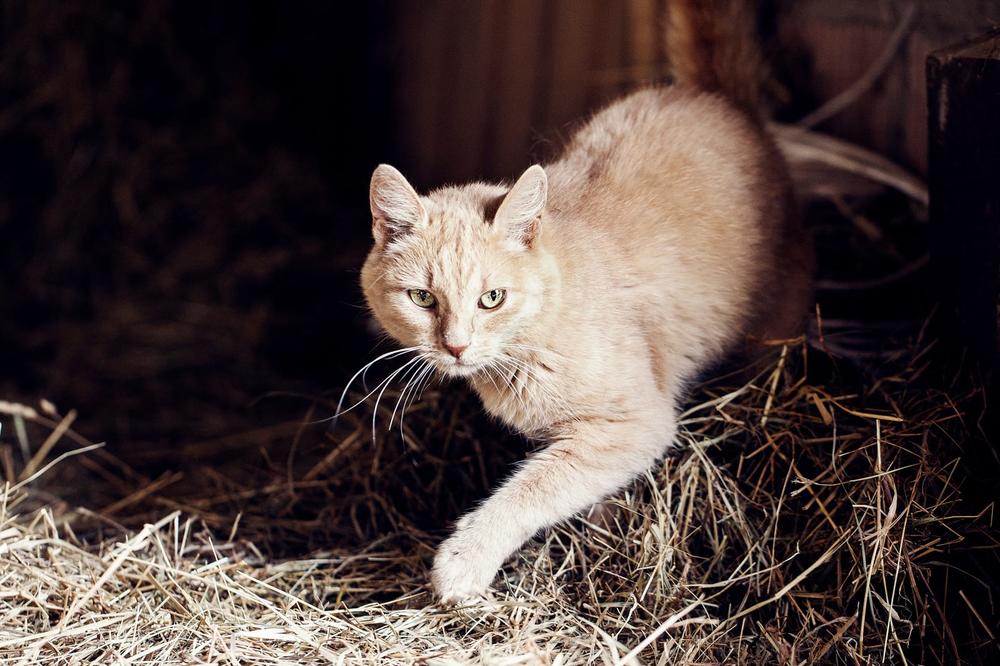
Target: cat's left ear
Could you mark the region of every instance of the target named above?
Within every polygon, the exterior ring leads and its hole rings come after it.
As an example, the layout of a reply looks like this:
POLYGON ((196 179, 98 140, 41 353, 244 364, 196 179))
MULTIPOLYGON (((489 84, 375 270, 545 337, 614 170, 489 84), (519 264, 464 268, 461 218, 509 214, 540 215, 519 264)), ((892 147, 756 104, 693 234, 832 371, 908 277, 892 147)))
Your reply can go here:
POLYGON ((522 174, 501 203, 494 218, 494 223, 507 232, 508 236, 529 248, 534 243, 540 228, 541 216, 546 204, 548 184, 546 172, 541 166, 536 164, 530 167, 522 174))
POLYGON ((377 245, 384 245, 411 232, 425 223, 426 215, 417 193, 402 174, 392 166, 385 164, 380 164, 373 173, 370 185, 370 203, 373 221, 373 234, 377 245))

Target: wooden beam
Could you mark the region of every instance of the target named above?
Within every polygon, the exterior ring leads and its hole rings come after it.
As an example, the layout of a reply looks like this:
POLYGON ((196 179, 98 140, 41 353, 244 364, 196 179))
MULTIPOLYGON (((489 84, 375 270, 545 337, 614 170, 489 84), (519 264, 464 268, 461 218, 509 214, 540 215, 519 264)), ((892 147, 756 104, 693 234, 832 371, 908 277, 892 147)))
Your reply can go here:
POLYGON ((950 363, 960 359, 965 370, 980 370, 988 376, 1000 366, 997 325, 1000 290, 1000 29, 966 42, 932 53, 927 60, 931 253, 940 299, 937 333, 950 363))

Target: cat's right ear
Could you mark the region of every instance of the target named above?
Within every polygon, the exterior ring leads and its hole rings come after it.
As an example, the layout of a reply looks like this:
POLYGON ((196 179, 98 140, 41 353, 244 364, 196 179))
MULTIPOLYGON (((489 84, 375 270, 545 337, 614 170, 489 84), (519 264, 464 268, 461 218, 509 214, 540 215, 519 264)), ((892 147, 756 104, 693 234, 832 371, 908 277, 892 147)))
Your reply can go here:
POLYGON ((370 186, 370 203, 373 221, 373 235, 377 245, 383 246, 402 236, 406 235, 425 222, 426 215, 417 193, 402 174, 395 168, 387 164, 380 164, 373 173, 370 186))
POLYGON ((538 233, 541 216, 546 204, 548 188, 547 176, 544 168, 537 164, 528 168, 519 178, 504 198, 495 214, 495 222, 520 246, 531 247, 538 233))

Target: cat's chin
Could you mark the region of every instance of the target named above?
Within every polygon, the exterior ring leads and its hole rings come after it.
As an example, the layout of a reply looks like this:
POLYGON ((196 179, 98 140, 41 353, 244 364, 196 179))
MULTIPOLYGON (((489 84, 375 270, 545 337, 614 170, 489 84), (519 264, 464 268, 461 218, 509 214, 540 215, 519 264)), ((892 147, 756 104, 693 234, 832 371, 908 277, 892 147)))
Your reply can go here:
POLYGON ((472 376, 481 371, 483 366, 479 364, 453 363, 444 367, 439 367, 439 371, 447 377, 458 378, 467 378, 472 376))

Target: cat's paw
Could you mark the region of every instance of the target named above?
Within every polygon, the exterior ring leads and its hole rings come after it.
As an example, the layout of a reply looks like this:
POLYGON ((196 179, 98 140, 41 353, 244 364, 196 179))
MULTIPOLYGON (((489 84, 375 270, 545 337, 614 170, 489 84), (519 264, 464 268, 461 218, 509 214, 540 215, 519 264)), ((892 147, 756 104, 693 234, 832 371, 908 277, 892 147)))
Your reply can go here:
POLYGON ((478 536, 467 520, 462 520, 455 533, 441 544, 435 556, 432 572, 432 583, 436 594, 443 603, 452 604, 483 595, 487 590, 502 563, 490 554, 494 550, 478 536))

